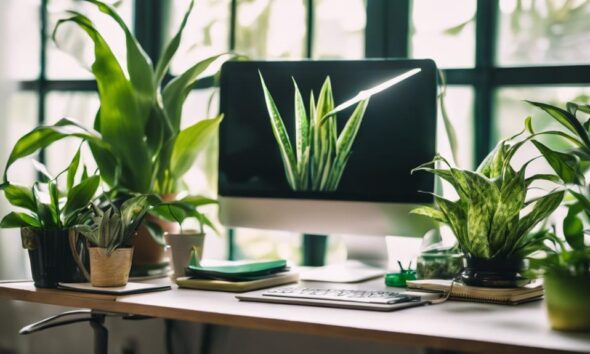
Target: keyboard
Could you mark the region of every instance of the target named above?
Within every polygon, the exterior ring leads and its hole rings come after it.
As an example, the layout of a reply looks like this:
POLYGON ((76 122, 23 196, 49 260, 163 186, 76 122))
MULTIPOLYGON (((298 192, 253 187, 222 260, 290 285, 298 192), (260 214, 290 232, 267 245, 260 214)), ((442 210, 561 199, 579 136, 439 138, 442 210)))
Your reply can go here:
POLYGON ((351 289, 331 287, 320 288, 299 286, 288 286, 240 294, 235 297, 242 301, 287 304, 296 305, 329 307, 379 311, 391 311, 404 308, 424 305, 429 303, 434 298, 440 297, 440 295, 421 293, 416 293, 401 291, 351 289))
POLYGON ((353 302, 380 304, 393 304, 411 301, 419 301, 421 297, 415 296, 410 296, 402 294, 398 292, 386 291, 361 290, 333 289, 298 287, 285 287, 268 290, 261 294, 264 296, 311 299, 353 302))

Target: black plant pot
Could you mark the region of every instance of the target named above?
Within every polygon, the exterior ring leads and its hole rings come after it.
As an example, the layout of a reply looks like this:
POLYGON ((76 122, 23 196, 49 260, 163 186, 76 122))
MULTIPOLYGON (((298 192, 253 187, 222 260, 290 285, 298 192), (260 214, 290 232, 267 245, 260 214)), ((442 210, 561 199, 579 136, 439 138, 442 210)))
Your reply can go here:
POLYGON ((524 286, 530 281, 521 275, 526 265, 524 259, 508 259, 504 258, 492 259, 486 259, 466 256, 463 260, 464 262, 464 269, 461 275, 461 280, 465 285, 494 288, 511 288, 524 286))
MULTIPOLYGON (((32 275, 35 287, 42 288, 56 288, 59 282, 85 282, 86 280, 83 274, 74 261, 70 247, 68 237, 68 230, 47 230, 27 228, 21 228, 21 236, 23 248, 28 249, 32 275)), ((83 261, 87 258, 82 239, 77 237, 76 245, 77 251, 83 261)))

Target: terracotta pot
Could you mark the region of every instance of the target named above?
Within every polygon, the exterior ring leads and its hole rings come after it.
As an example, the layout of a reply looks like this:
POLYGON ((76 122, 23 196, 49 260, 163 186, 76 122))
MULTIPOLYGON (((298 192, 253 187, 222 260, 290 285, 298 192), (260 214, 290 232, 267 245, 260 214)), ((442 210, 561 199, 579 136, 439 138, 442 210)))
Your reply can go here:
POLYGON ((557 274, 549 273, 544 276, 545 300, 546 306, 550 324, 554 330, 571 331, 590 332, 590 303, 588 300, 590 297, 590 276, 574 276, 566 274, 557 274))
MULTIPOLYGON (((165 260, 165 250, 164 245, 159 243, 153 239, 148 230, 144 225, 141 225, 132 243, 134 248, 133 261, 133 265, 154 265, 163 263, 165 260)), ((177 223, 157 218, 147 214, 146 221, 152 222, 158 224, 164 232, 173 233, 177 233, 179 230, 177 223)), ((171 201, 176 198, 176 194, 171 194, 160 196, 163 201, 171 201)))
POLYGON ((131 263, 133 252, 133 248, 120 248, 116 249, 108 256, 106 248, 92 247, 89 249, 90 257, 90 281, 92 286, 101 287, 114 287, 123 286, 127 284, 131 267, 131 263))
POLYGON ((174 270, 174 279, 187 275, 185 269, 188 265, 193 250, 195 251, 199 260, 202 258, 205 234, 203 233, 199 233, 194 230, 187 230, 183 233, 166 233, 165 236, 166 243, 170 246, 171 252, 172 263, 174 270))

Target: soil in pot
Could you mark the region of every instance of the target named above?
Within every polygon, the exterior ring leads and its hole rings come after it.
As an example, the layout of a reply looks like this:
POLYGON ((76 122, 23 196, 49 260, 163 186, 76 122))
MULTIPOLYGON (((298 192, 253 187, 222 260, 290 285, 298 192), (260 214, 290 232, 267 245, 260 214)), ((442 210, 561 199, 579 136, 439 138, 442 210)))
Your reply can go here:
MULTIPOLYGON (((47 230, 27 228, 21 228, 21 236, 23 248, 28 250, 32 275, 35 287, 42 288, 56 288, 59 282, 84 282, 85 278, 82 272, 75 263, 70 246, 68 236, 68 230, 47 230)), ((79 256, 83 262, 87 261, 87 256, 84 250, 83 242, 80 238, 75 245, 79 256)))
POLYGON ((551 327, 556 330, 590 332, 590 276, 575 276, 567 274, 559 274, 549 273, 544 276, 545 299, 549 320, 551 327))

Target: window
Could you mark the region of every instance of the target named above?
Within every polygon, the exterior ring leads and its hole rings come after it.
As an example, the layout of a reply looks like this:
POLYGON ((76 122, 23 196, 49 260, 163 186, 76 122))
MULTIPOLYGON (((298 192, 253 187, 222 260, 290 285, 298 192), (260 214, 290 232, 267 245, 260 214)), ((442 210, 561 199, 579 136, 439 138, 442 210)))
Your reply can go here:
MULTIPOLYGON (((586 20, 590 12, 590 0, 455 0, 451 7, 447 2, 433 0, 199 0, 191 16, 176 59, 172 64, 170 76, 177 74, 199 59, 224 51, 235 51, 255 58, 292 59, 303 58, 326 59, 330 58, 353 59, 368 57, 397 57, 434 58, 444 71, 448 85, 446 105, 459 137, 459 164, 463 167, 472 167, 482 160, 498 139, 519 130, 526 115, 536 112, 520 100, 527 99, 561 102, 575 98, 587 101, 590 93, 586 87, 590 82, 590 22, 586 20)), ((90 122, 97 107, 96 87, 89 74, 72 58, 58 50, 49 38, 53 25, 64 9, 85 5, 73 0, 30 0, 9 2, 8 28, 11 32, 5 45, 11 53, 5 59, 10 77, 19 83, 19 89, 7 99, 8 120, 2 120, 2 132, 10 132, 9 140, 3 139, 3 159, 13 142, 12 138, 40 123, 50 122, 64 115, 90 122), (38 34, 42 28, 45 34, 42 39, 38 34)), ((177 27, 190 0, 159 1, 123 0, 120 11, 150 55, 155 58, 177 27)), ((296 238, 284 237, 285 241, 265 245, 268 249, 256 248, 263 232, 238 230, 228 248, 242 255, 271 254, 296 258, 300 243, 296 238)), ((185 109, 192 116, 211 116, 217 105, 209 103, 213 80, 204 80, 190 96, 185 109)), ((78 51, 81 62, 88 61, 88 47, 73 30, 65 28, 58 40, 65 49, 78 51)), ((444 131, 439 129, 439 150, 448 155, 444 131)), ((58 167, 65 162, 43 153, 40 158, 58 167)), ((115 32, 106 34, 115 38, 114 47, 124 52, 120 34, 115 32)), ((197 170, 189 177, 192 181, 201 181, 204 177, 197 170)), ((23 178, 32 178, 32 171, 19 168, 23 178)), ((212 159, 198 164, 214 168, 212 159)), ((215 188, 215 181, 207 181, 206 188, 215 188)), ((98 26, 114 28, 111 24, 98 22, 98 26)))

